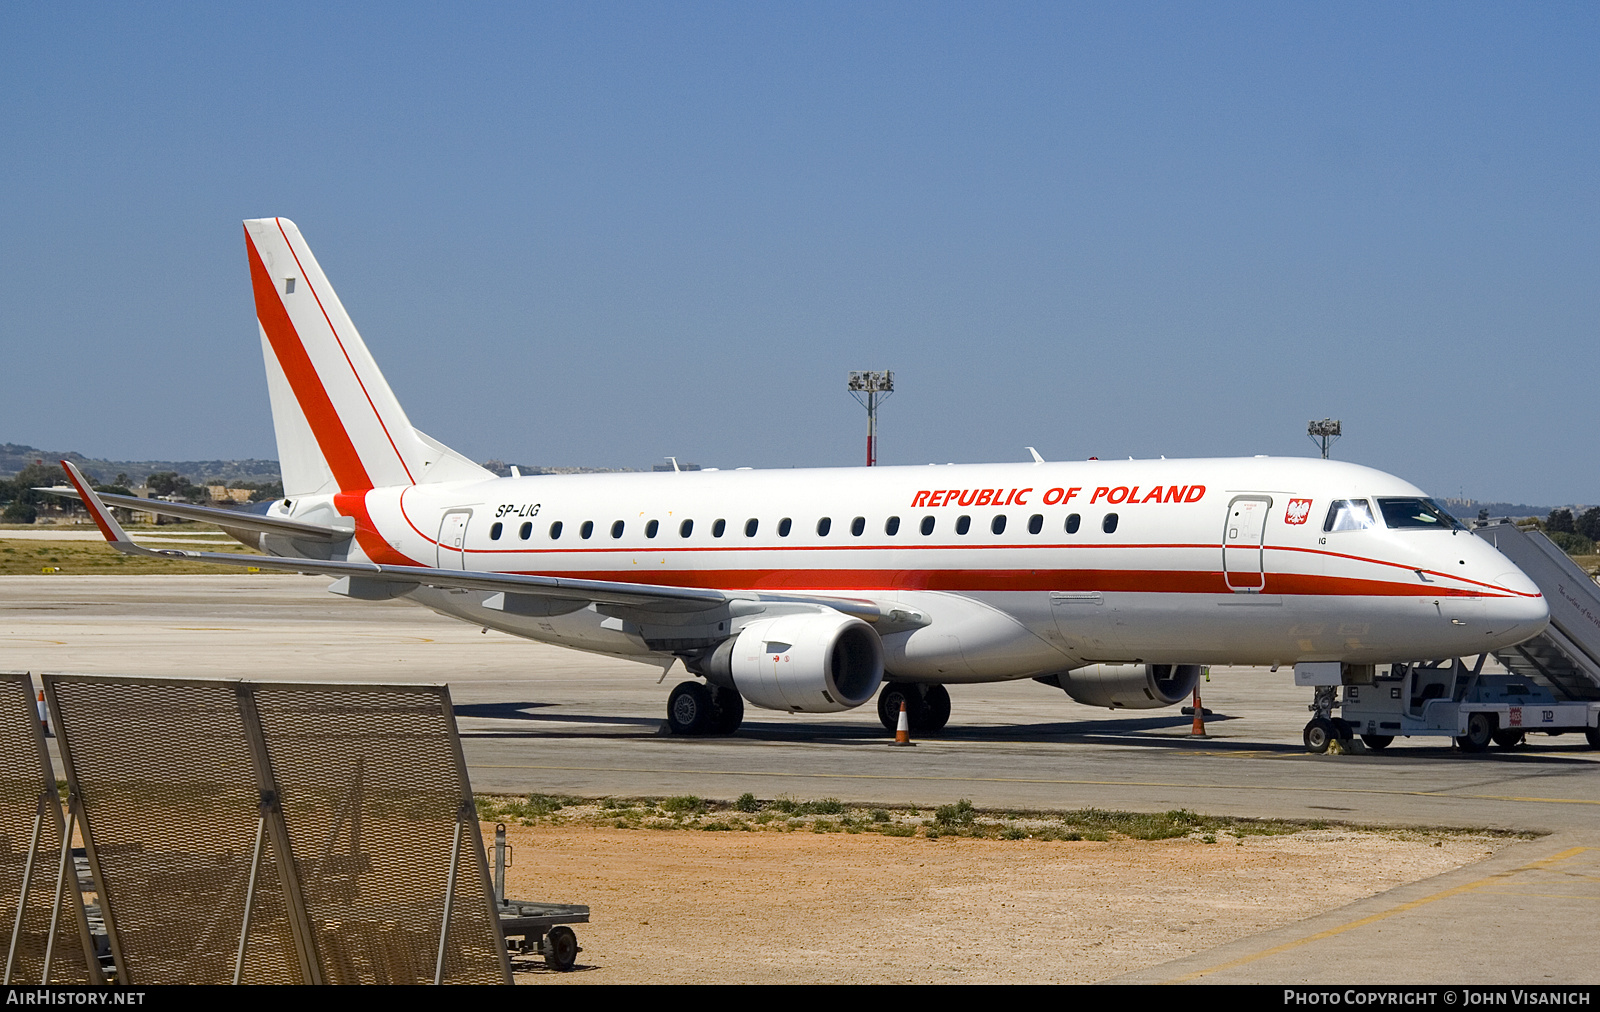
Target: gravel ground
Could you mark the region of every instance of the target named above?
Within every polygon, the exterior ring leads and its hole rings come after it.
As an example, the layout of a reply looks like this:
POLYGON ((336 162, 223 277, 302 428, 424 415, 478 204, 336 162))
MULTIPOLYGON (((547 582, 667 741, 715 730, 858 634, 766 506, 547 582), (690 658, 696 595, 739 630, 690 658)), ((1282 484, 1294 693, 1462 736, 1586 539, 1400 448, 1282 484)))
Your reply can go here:
POLYGON ((594 922, 576 928, 583 950, 573 973, 546 972, 539 962, 517 961, 519 983, 688 983, 1093 982, 1206 949, 1480 860, 1510 842, 1507 838, 1470 834, 1324 829, 1272 836, 1218 834, 1166 840, 1053 841, 910 837, 800 831, 732 832, 512 824, 507 835, 515 849, 507 893, 516 898, 589 904, 594 922))

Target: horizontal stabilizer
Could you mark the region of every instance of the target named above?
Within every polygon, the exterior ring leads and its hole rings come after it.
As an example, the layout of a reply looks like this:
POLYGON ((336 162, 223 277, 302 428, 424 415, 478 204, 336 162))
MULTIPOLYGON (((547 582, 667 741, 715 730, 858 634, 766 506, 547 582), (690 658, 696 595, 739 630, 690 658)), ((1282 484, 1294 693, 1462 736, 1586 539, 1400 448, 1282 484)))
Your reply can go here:
MULTIPOLYGON (((95 493, 105 505, 155 513, 193 521, 212 523, 222 527, 278 535, 304 541, 335 543, 349 539, 353 533, 353 525, 348 529, 310 523, 237 510, 186 504, 107 493, 95 493)), ((33 490, 66 498, 84 499, 77 488, 42 487, 33 490)))

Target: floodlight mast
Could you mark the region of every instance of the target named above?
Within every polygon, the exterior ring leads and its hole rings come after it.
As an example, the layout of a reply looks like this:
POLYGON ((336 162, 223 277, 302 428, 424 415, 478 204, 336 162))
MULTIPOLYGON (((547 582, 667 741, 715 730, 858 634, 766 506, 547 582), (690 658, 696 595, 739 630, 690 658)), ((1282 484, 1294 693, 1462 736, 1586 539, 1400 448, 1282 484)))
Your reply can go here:
POLYGON ((1319 421, 1313 420, 1308 423, 1308 434, 1313 441, 1319 445, 1321 456, 1324 460, 1329 459, 1329 452, 1331 444, 1341 436, 1341 420, 1325 418, 1319 421))
POLYGON ((877 458, 876 433, 877 404, 891 396, 893 388, 893 371, 853 371, 849 373, 848 390, 867 410, 868 420, 867 453, 867 466, 875 466, 877 458))

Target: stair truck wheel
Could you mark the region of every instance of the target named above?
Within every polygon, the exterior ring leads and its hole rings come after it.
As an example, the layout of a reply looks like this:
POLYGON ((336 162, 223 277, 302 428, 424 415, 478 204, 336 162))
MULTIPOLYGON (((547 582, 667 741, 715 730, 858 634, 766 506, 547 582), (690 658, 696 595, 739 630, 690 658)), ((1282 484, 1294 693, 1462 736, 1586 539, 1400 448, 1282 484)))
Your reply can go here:
POLYGON ((1497 721, 1494 714, 1480 711, 1469 714, 1466 733, 1454 739, 1458 747, 1464 752, 1477 753, 1485 751, 1492 740, 1497 729, 1497 721))

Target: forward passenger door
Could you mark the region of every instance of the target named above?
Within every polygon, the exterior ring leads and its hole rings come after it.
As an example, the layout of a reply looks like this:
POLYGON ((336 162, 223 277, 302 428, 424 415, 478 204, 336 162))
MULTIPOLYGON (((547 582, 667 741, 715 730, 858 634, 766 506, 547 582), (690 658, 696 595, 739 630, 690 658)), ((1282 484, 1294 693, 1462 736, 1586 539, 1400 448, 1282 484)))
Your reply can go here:
POLYGON ((1264 586, 1264 537, 1266 524, 1272 505, 1272 497, 1264 495, 1241 495, 1230 501, 1223 535, 1223 568, 1227 586, 1236 593, 1260 593, 1264 586))

